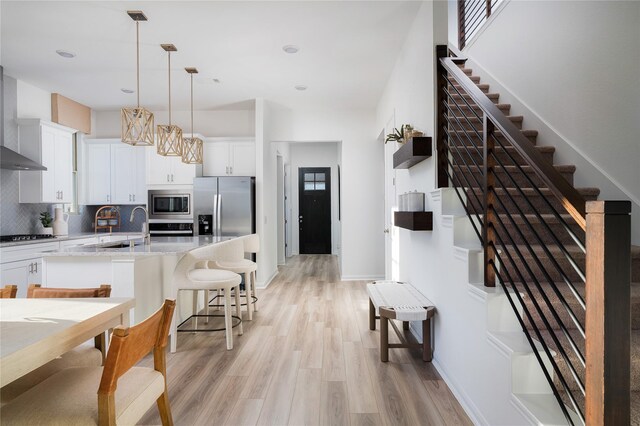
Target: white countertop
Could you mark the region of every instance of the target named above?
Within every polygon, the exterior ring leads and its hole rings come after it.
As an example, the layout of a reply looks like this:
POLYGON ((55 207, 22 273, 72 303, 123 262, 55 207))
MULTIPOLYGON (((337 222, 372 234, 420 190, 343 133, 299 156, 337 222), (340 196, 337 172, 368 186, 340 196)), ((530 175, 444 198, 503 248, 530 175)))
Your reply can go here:
POLYGON ((72 240, 95 237, 112 236, 120 236, 127 237, 129 236, 142 237, 141 232, 123 232, 103 233, 85 232, 76 234, 64 236, 56 236, 52 238, 45 238, 41 239, 20 241, 4 242, 0 243, 0 247, 9 247, 35 244, 39 244, 72 240))
POLYGON ((151 256, 166 255, 177 255, 182 254, 202 246, 212 244, 229 239, 234 237, 214 237, 210 236, 188 237, 151 237, 151 245, 143 245, 139 240, 134 240, 139 244, 133 247, 128 246, 129 242, 127 241, 105 243, 87 246, 79 246, 64 248, 58 250, 43 252, 40 254, 44 257, 67 257, 86 256, 121 257, 151 256), (110 246, 123 243, 126 247, 117 248, 109 247, 110 246))

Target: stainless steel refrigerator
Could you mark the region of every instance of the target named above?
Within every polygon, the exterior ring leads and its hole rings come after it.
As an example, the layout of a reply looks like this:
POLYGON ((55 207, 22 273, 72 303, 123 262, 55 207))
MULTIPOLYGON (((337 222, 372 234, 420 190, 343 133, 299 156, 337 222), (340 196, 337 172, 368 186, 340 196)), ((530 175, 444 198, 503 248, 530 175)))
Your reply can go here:
POLYGON ((235 236, 240 236, 255 233, 255 177, 200 177, 194 179, 193 191, 194 203, 194 235, 235 236))

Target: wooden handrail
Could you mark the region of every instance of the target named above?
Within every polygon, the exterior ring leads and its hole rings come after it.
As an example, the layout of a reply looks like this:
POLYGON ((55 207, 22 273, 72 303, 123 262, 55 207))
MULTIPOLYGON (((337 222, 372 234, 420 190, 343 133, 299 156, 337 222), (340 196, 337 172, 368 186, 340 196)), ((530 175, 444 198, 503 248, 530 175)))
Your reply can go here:
POLYGON ((535 147, 521 132, 471 80, 455 63, 466 60, 466 58, 448 58, 441 58, 440 62, 444 68, 472 99, 475 104, 479 107, 494 125, 532 168, 538 176, 560 201, 566 210, 583 230, 586 230, 585 205, 585 199, 542 155, 535 147))

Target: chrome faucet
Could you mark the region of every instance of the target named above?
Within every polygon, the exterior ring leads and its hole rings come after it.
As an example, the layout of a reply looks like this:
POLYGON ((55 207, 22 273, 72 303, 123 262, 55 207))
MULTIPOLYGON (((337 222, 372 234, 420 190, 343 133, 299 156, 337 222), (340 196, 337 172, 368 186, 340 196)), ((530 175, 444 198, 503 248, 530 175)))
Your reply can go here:
POLYGON ((142 228, 142 232, 144 235, 144 244, 146 245, 150 245, 150 241, 149 218, 149 214, 147 208, 143 206, 137 206, 132 210, 130 218, 130 222, 133 222, 135 214, 135 212, 139 209, 141 209, 145 214, 145 223, 144 223, 142 228))

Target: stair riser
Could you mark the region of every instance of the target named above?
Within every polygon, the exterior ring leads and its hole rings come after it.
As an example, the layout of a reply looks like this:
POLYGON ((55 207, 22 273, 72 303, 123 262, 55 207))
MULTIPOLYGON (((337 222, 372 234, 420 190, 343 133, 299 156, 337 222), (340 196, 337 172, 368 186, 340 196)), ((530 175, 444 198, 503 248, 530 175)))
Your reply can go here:
MULTIPOLYGON (((455 159, 460 159, 461 157, 468 163, 473 164, 473 160, 477 164, 483 164, 483 160, 482 147, 481 145, 473 145, 469 144, 465 146, 460 146, 460 142, 456 141, 454 147, 450 148, 455 159)), ((512 165, 514 160, 521 165, 525 165, 527 164, 523 158, 512 149, 506 151, 501 148, 496 148, 495 151, 498 163, 499 162, 506 165, 512 165)), ((545 160, 552 164, 553 160, 554 152, 543 151, 545 152, 541 152, 545 160)))
MULTIPOLYGON (((466 94, 460 95, 453 91, 453 93, 449 92, 448 96, 450 99, 450 101, 459 105, 463 105, 469 104, 474 106, 473 100, 470 96, 466 94)), ((488 94, 487 97, 495 104, 499 104, 499 97, 494 94, 488 94)))
MULTIPOLYGON (((526 269, 525 264, 530 267, 536 277, 540 277, 541 281, 545 276, 534 262, 528 251, 523 248, 520 249, 525 257, 525 262, 519 259, 514 250, 511 248, 516 267, 515 269, 510 266, 506 266, 514 280, 519 280, 516 269, 522 271, 524 277, 528 279, 528 274, 525 273, 526 269)), ((536 250, 544 268, 554 282, 563 282, 562 276, 557 270, 550 260, 540 251, 536 250)), ((571 281, 578 283, 580 282, 580 277, 571 266, 569 262, 564 256, 558 255, 556 258, 557 263, 571 281)), ((640 281, 640 257, 631 257, 631 281, 636 282, 640 281)), ((572 253, 573 260, 580 266, 583 271, 585 270, 585 255, 582 253, 572 253)), ((506 254, 502 255, 506 263, 507 258, 506 254)))
MULTIPOLYGON (((497 180, 496 185, 501 188, 500 181, 503 185, 511 187, 515 184, 519 187, 530 187, 533 185, 539 187, 543 187, 545 186, 542 180, 532 171, 527 172, 528 179, 520 172, 514 172, 511 176, 513 180, 508 177, 506 173, 500 170, 496 170, 497 180)), ((465 166, 455 166, 454 171, 454 182, 456 186, 466 186, 464 178, 460 177, 458 181, 455 174, 461 172, 465 175, 470 185, 476 186, 476 182, 481 183, 483 182, 483 177, 481 173, 477 172, 472 173, 476 177, 475 181, 465 166)), ((569 172, 561 171, 561 175, 566 179, 569 184, 573 184, 573 172, 569 172)))
MULTIPOLYGON (((451 135, 450 138, 452 142, 459 143, 469 141, 477 146, 482 146, 483 140, 481 136, 479 136, 472 132, 467 133, 460 131, 456 131, 454 127, 454 129, 450 130, 451 135)), ((497 148, 499 149, 503 146, 508 147, 512 145, 501 135, 499 134, 495 136, 501 144, 496 143, 493 145, 498 145, 497 148)), ((537 135, 524 135, 534 146, 537 142, 537 135)))
MULTIPOLYGON (((478 107, 472 104, 471 108, 464 103, 456 105, 450 102, 449 101, 448 105, 451 110, 456 112, 456 113, 460 112, 466 114, 471 114, 473 110, 477 116, 482 116, 482 110, 478 107), (459 107, 460 109, 456 108, 459 107)), ((506 104, 497 104, 498 109, 499 109, 506 115, 508 115, 510 110, 510 105, 506 104)))
MULTIPOLYGON (((453 109, 454 115, 450 113, 448 116, 449 123, 455 128, 458 129, 462 128, 470 131, 474 129, 481 133, 483 127, 483 123, 475 117, 469 117, 465 118, 455 109, 453 109)), ((522 129, 522 121, 518 119, 511 119, 511 121, 518 129, 522 129)))
MULTIPOLYGON (((499 213, 509 213, 516 216, 521 216, 518 208, 525 214, 533 214, 534 208, 540 215, 552 215, 554 210, 561 215, 567 214, 560 201, 553 197, 546 198, 542 196, 529 196, 525 197, 509 192, 508 194, 501 190, 498 196, 499 200, 494 203, 495 210, 499 213), (547 200, 551 205, 550 207, 546 202, 547 200)), ((467 197, 474 212, 483 211, 483 205, 479 202, 484 199, 481 190, 472 191, 476 194, 467 189, 467 197)), ((579 235, 583 235, 584 231, 570 218, 563 216, 563 218, 570 227, 579 235)), ((547 223, 560 223, 560 221, 555 215, 552 217, 543 216, 547 223)), ((538 223, 537 218, 532 223, 538 223)), ((561 226, 558 230, 564 230, 561 226)), ((524 227, 527 224, 521 223, 524 227)))
MULTIPOLYGON (((480 84, 476 83, 476 86, 484 93, 488 93, 489 91, 489 85, 487 84, 480 84)), ((454 83, 453 87, 455 87, 458 91, 463 92, 463 90, 460 85, 454 83)), ((456 90, 448 86, 447 91, 451 93, 457 93, 456 90)))

